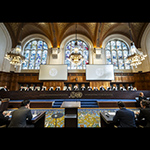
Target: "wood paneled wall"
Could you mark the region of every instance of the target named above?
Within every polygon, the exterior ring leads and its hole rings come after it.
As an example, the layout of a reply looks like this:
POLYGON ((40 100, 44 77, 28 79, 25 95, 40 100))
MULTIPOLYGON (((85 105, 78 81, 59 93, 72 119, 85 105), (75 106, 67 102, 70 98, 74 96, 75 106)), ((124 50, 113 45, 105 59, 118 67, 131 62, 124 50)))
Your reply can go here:
POLYGON ((62 90, 63 89, 64 83, 90 83, 88 84, 92 87, 96 87, 95 86, 99 87, 102 85, 105 87, 110 86, 110 84, 119 84, 121 85, 125 83, 129 84, 131 83, 135 86, 136 86, 138 90, 150 90, 150 72, 142 73, 115 73, 115 79, 111 81, 86 81, 86 77, 85 73, 69 73, 68 76, 68 80, 66 81, 41 81, 37 78, 39 78, 39 74, 37 73, 19 73, 9 72, 11 73, 4 72, 0 72, 0 87, 2 87, 6 85, 10 90, 18 90, 19 88, 19 84, 30 84, 34 84, 34 83, 43 85, 47 87, 48 88, 51 86, 53 86, 55 90, 56 86, 60 86, 62 90))

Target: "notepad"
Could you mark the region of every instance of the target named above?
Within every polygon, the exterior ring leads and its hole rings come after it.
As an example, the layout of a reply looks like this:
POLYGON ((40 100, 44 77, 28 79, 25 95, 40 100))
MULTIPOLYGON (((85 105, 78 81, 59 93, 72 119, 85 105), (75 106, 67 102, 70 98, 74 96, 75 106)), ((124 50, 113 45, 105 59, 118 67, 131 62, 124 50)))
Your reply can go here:
POLYGON ((115 115, 117 113, 115 112, 108 112, 109 115, 115 115))

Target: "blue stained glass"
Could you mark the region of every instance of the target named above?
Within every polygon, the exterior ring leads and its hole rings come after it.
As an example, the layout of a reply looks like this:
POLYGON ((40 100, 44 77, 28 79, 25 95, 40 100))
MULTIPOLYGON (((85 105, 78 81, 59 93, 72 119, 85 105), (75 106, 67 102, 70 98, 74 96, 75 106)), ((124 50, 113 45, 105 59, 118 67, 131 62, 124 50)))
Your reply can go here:
POLYGON ((122 51, 118 51, 118 58, 121 59, 123 58, 122 51))
POLYGON ((113 59, 116 59, 116 51, 112 51, 112 55, 113 59))
POLYGON ((122 59, 119 59, 119 69, 124 69, 124 64, 122 59))
POLYGON ((42 64, 46 64, 47 54, 47 50, 44 50, 43 53, 42 60, 42 64))
POLYGON ((126 43, 122 43, 123 49, 127 50, 128 49, 126 45, 124 44, 126 43))
POLYGON ((25 61, 26 62, 22 64, 22 69, 40 69, 40 64, 46 64, 47 57, 47 53, 48 47, 46 43, 44 41, 40 40, 33 40, 28 43, 27 44, 24 50, 25 61))
POLYGON ((106 48, 106 50, 110 50, 110 41, 106 46, 105 50, 106 48))
POLYGON ((126 64, 126 58, 128 55, 128 46, 123 41, 117 40, 111 40, 113 41, 109 41, 107 44, 105 48, 106 52, 106 64, 113 64, 115 70, 116 69, 130 69, 130 64, 126 64))
POLYGON ((43 41, 38 41, 38 49, 42 49, 43 43, 43 41))
POLYGON ((35 51, 31 51, 31 53, 29 65, 29 69, 34 69, 34 64, 36 51, 34 50, 35 51))
POLYGON ((37 41, 35 40, 33 41, 32 42, 32 49, 36 49, 37 43, 37 41))
POLYGON ((48 49, 48 47, 46 43, 44 41, 43 43, 43 49, 48 49))
POLYGON ((128 55, 128 51, 124 51, 124 57, 126 58, 128 55))
POLYGON ((23 63, 23 69, 28 69, 28 61, 24 60, 26 61, 23 63))
POLYGON ((117 41, 116 43, 117 45, 117 49, 121 49, 121 41, 117 41))
POLYGON ((41 61, 41 51, 38 51, 36 57, 35 65, 35 69, 39 69, 40 67, 39 68, 41 61))
POLYGON ((25 49, 30 49, 31 47, 31 42, 28 44, 27 45, 25 49))
POLYGON ((30 59, 29 58, 29 50, 26 50, 24 55, 26 60, 30 59))
POLYGON ((114 49, 116 49, 115 41, 111 41, 111 47, 112 51, 114 49))

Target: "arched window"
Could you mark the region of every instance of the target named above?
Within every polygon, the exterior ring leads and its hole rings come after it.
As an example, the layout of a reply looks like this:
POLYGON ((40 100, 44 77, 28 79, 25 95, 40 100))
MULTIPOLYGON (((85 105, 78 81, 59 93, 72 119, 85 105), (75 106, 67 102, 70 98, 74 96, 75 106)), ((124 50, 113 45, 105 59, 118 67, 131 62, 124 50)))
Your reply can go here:
POLYGON ((128 56, 129 50, 129 49, 126 43, 120 40, 112 40, 107 43, 105 48, 106 52, 106 64, 113 64, 115 70, 116 69, 130 69, 130 64, 128 63, 126 63, 126 57, 128 56))
POLYGON ((70 54, 74 51, 75 43, 76 41, 75 40, 71 40, 73 41, 70 41, 66 44, 65 49, 65 64, 67 64, 69 70, 70 69, 86 69, 86 64, 89 64, 89 47, 84 41, 80 40, 77 41, 77 43, 79 48, 79 52, 83 55, 84 59, 81 64, 77 65, 77 66, 73 63, 68 60, 70 54))
POLYGON ((40 69, 40 64, 46 64, 47 57, 47 53, 48 47, 46 43, 47 42, 45 42, 41 40, 37 39, 38 40, 33 40, 28 42, 25 47, 24 50, 25 61, 22 65, 22 69, 40 69))

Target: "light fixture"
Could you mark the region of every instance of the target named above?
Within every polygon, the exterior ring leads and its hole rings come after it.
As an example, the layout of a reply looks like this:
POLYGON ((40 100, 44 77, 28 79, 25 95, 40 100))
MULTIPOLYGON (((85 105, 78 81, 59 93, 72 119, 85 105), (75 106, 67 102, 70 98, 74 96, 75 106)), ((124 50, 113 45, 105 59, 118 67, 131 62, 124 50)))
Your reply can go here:
MULTIPOLYGON (((138 65, 142 64, 142 61, 146 59, 145 58, 148 56, 146 55, 144 55, 143 52, 139 51, 135 46, 134 43, 135 42, 131 42, 131 48, 129 54, 126 59, 127 63, 130 63, 130 66, 135 66, 136 69, 138 65)), ((129 26, 130 37, 131 41, 132 41, 132 36, 131 32, 130 23, 128 24, 129 26)))
POLYGON ((131 66, 135 66, 137 68, 138 65, 142 64, 142 61, 146 59, 145 58, 148 56, 146 55, 144 55, 142 51, 141 53, 135 46, 134 43, 131 43, 131 47, 129 55, 127 57, 127 62, 130 63, 131 66))
POLYGON ((23 62, 25 61, 25 57, 20 54, 21 50, 20 48, 17 48, 21 45, 17 45, 16 48, 14 48, 9 52, 6 54, 4 58, 10 61, 10 64, 14 65, 16 68, 16 66, 20 66, 22 63, 23 62))
POLYGON ((84 59, 83 55, 79 52, 79 49, 77 41, 77 23, 76 26, 76 41, 74 46, 73 53, 72 51, 68 59, 70 61, 76 65, 82 64, 81 63, 84 59))
MULTIPOLYGON (((4 58, 10 61, 10 64, 14 65, 15 69, 17 67, 15 66, 20 66, 25 60, 25 56, 21 55, 21 42, 19 42, 17 46, 15 47, 17 48, 12 48, 12 50, 6 54, 4 58)), ((23 23, 22 26, 21 31, 22 33, 23 27, 23 23)))

